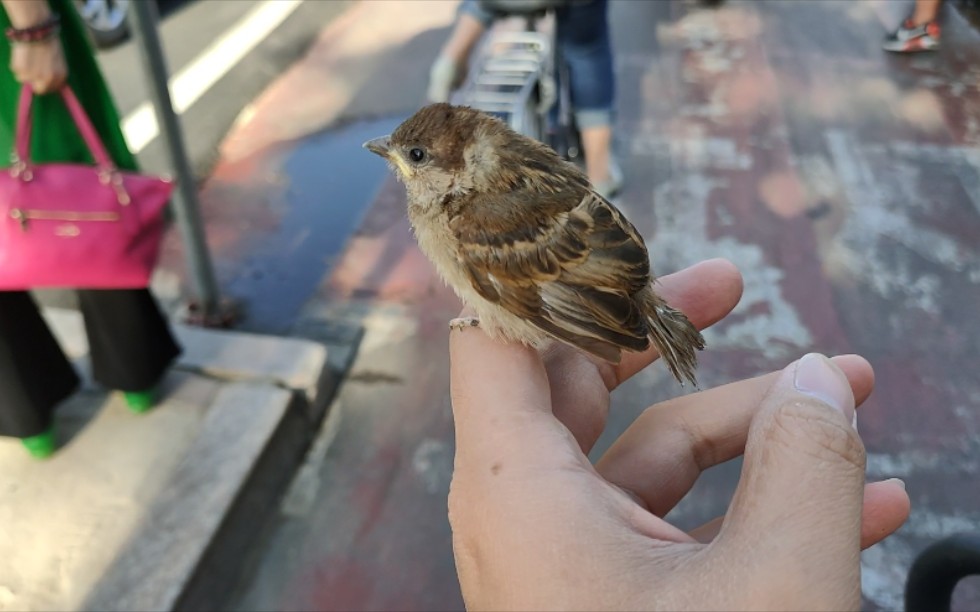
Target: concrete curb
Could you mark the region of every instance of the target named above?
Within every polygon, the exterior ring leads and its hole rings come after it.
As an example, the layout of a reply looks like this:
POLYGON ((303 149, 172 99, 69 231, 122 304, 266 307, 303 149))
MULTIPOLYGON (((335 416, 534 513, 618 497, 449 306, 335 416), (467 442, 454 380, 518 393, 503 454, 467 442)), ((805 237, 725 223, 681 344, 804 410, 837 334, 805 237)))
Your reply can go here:
MULTIPOLYGON (((235 382, 224 386, 210 406, 196 438, 170 478, 168 485, 148 509, 135 537, 119 555, 81 608, 92 610, 171 610, 178 607, 178 601, 188 597, 189 587, 195 577, 206 573, 201 563, 212 549, 221 547, 219 535, 229 513, 249 486, 262 456, 293 408, 295 396, 289 391, 263 383, 235 382)), ((212 589, 217 581, 209 580, 212 589)))
MULTIPOLYGON (((0 514, 6 527, 0 538, 0 609, 135 610, 215 609, 237 580, 250 545, 273 511, 310 443, 333 392, 352 351, 338 364, 324 344, 300 339, 174 326, 185 353, 162 385, 163 398, 153 412, 138 416, 126 412, 120 399, 89 383, 58 412, 58 428, 68 436, 58 454, 47 462, 30 461, 16 440, 0 440, 0 514)), ((67 353, 87 377, 87 345, 80 313, 71 310, 45 309, 45 317, 67 353)))

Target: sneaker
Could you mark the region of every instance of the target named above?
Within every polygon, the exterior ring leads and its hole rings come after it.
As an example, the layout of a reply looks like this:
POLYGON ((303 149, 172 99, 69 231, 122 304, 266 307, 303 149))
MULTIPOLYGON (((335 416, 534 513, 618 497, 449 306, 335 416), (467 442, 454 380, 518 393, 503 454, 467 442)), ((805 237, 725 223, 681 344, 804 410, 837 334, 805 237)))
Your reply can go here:
POLYGON ((937 21, 933 21, 917 26, 910 19, 906 19, 900 27, 892 34, 887 37, 882 48, 887 51, 901 53, 910 53, 934 50, 939 47, 940 35, 940 27, 937 21))
POLYGON ((127 406, 130 411, 136 414, 142 414, 147 412, 153 408, 156 400, 156 396, 155 389, 139 392, 124 392, 124 398, 127 406))
POLYGON ((608 200, 616 196, 622 188, 623 182, 623 173, 614 155, 610 153, 609 163, 608 161, 609 178, 603 181, 600 181, 594 184, 594 191, 599 195, 608 200))
POLYGON ((56 438, 53 427, 37 435, 20 439, 23 445, 30 455, 36 459, 45 459, 53 455, 57 448, 56 438))

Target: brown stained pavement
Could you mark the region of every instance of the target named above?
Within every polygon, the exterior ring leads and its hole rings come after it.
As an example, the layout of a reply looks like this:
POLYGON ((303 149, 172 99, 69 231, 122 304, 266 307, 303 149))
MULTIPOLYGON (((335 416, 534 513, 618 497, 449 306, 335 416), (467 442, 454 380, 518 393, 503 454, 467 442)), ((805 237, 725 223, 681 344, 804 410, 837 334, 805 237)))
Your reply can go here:
MULTIPOLYGON (((648 240, 656 270, 663 274, 711 257, 728 257, 741 268, 746 292, 738 310, 710 331, 699 377, 707 387, 779 368, 808 351, 863 354, 877 370, 876 392, 860 411, 859 428, 867 445, 869 478, 902 477, 908 484, 914 513, 898 535, 863 554, 863 586, 866 609, 900 608, 905 573, 915 553, 937 538, 962 530, 980 531, 980 390, 977 310, 980 290, 980 38, 954 11, 947 11, 944 47, 938 54, 890 57, 878 48, 890 7, 886 2, 733 0, 712 11, 692 2, 612 2, 611 15, 619 81, 617 135, 628 184, 618 203, 648 240)), ((321 434, 286 498, 278 521, 259 538, 251 574, 233 603, 240 609, 442 609, 459 607, 445 507, 452 462, 453 434, 448 402, 447 321, 460 307, 415 247, 403 213, 405 195, 381 168, 371 205, 351 223, 356 229, 345 243, 323 245, 322 280, 310 287, 299 316, 353 319, 365 325, 364 341, 321 434)), ((333 161, 315 156, 331 144, 315 131, 344 119, 380 114, 397 121, 421 104, 426 67, 444 35, 452 5, 368 2, 357 5, 273 91, 258 101, 252 118, 230 140, 227 158, 204 193, 209 215, 231 225, 211 231, 227 278, 235 278, 249 254, 282 240, 281 222, 299 202, 282 196, 291 187, 288 160, 302 154, 329 176, 333 161)), ((599 444, 603 448, 645 407, 680 391, 656 365, 615 393, 610 429, 599 444)), ((670 517, 685 528, 722 514, 737 479, 738 464, 712 468, 670 517)), ((980 585, 975 580, 956 593, 959 609, 980 608, 980 585)), ((379 161, 354 148, 346 154, 361 167, 378 169, 379 161)), ((299 197, 321 199, 332 212, 330 184, 299 197)), ((264 291, 254 299, 276 301, 276 291, 264 291)))

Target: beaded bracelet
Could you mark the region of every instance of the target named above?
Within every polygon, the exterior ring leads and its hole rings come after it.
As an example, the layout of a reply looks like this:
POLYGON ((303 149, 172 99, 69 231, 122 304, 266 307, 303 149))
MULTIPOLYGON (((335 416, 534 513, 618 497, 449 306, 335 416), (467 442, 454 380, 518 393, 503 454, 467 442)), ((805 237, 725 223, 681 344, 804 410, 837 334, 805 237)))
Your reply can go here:
POLYGON ((49 17, 39 23, 27 28, 20 29, 8 27, 5 32, 6 37, 9 41, 19 43, 29 43, 45 41, 57 35, 60 30, 60 16, 53 12, 49 17))

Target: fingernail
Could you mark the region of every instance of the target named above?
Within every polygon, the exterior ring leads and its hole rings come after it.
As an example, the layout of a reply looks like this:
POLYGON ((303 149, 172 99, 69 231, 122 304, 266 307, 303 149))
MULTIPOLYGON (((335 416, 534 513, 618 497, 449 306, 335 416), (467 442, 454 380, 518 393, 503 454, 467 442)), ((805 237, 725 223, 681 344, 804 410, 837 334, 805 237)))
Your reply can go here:
POLYGON ((855 415, 852 392, 846 379, 839 373, 825 356, 815 353, 811 353, 804 356, 797 364, 794 379, 794 386, 800 392, 815 397, 842 412, 849 421, 853 421, 855 415))
POLYGON ((894 483, 900 486, 903 490, 907 490, 906 484, 902 479, 896 478, 891 478, 884 481, 885 482, 889 482, 894 483))

